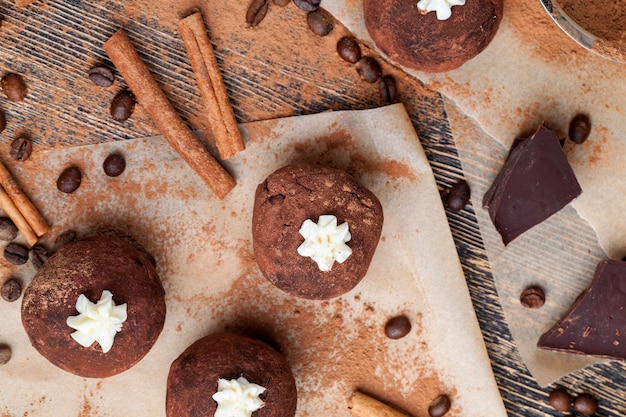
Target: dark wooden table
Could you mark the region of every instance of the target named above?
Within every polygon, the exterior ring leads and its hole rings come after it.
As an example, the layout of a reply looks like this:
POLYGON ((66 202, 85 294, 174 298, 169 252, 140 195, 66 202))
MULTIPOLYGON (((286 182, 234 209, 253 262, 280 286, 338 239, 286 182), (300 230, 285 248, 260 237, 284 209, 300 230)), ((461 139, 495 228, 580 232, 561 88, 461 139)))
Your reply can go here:
MULTIPOLYGON (((16 72, 24 77, 30 91, 25 101, 13 104, 0 95, 0 106, 7 114, 7 129, 0 134, 0 159, 8 159, 8 145, 18 134, 26 133, 34 144, 34 150, 115 141, 158 134, 144 110, 138 105, 131 119, 122 123, 113 121, 109 115, 110 99, 126 85, 119 75, 112 87, 99 89, 88 80, 87 71, 96 64, 112 66, 101 46, 119 27, 123 27, 179 112, 191 126, 210 136, 202 105, 185 51, 175 28, 178 15, 199 6, 203 11, 238 121, 243 122, 332 110, 365 109, 387 104, 379 97, 378 85, 361 82, 353 66, 342 61, 335 52, 336 41, 348 32, 338 23, 331 34, 322 39, 308 30, 304 13, 291 4, 283 8, 272 6, 261 24, 251 29, 245 22, 246 2, 210 1, 206 4, 192 1, 153 1, 41 0, 18 10, 11 1, 0 1, 0 73, 16 72)), ((521 361, 504 319, 474 212, 481 209, 476 201, 461 212, 448 211, 447 215, 499 388, 509 416, 564 416, 547 405, 547 390, 538 386, 521 361)), ((405 104, 431 164, 438 185, 443 189, 464 176, 446 117, 444 101, 440 95, 382 60, 383 72, 396 78, 398 92, 394 100, 405 104)), ((572 391, 601 393, 599 416, 626 415, 626 400, 622 392, 626 386, 626 369, 622 363, 610 363, 578 371, 559 382, 572 391)), ((365 54, 373 54, 366 45, 361 45, 365 54)))

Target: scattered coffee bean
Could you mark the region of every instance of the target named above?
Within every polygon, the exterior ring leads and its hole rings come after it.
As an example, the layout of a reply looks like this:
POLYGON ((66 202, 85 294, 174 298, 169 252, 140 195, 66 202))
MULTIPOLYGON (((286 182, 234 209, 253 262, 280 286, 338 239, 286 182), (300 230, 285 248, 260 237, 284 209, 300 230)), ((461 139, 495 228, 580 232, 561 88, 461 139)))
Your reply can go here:
POLYGON ((3 344, 1 345, 0 346, 0 365, 3 365, 9 362, 11 358, 12 354, 11 348, 8 346, 3 344))
POLYGON ((559 411, 564 412, 569 410, 571 406, 571 397, 565 388, 554 388, 550 393, 548 399, 549 404, 556 410, 559 411))
POLYGON ((1 108, 0 111, 0 133, 5 130, 6 126, 6 116, 3 110, 1 108))
POLYGON ((132 115, 136 101, 134 95, 128 90, 122 90, 114 97, 111 104, 110 111, 112 118, 117 121, 125 121, 132 115))
POLYGON ((76 232, 72 230, 67 230, 60 234, 56 239, 54 245, 55 250, 58 250, 66 244, 69 243, 76 241, 78 238, 78 236, 76 232))
POLYGON ((410 332, 411 328, 411 322, 406 316, 402 315, 391 318, 388 320, 385 326, 385 334, 388 338, 393 339, 399 339, 405 336, 410 332))
POLYGON ((322 37, 327 35, 333 30, 334 24, 330 15, 325 11, 321 9, 317 9, 317 10, 307 13, 307 22, 309 27, 313 33, 322 37))
POLYGON ((4 93, 9 100, 16 102, 22 101, 26 97, 27 91, 26 85, 23 80, 18 74, 11 73, 2 77, 0 81, 0 85, 4 93))
POLYGON ((592 394, 584 393, 579 395, 574 399, 573 406, 574 410, 585 415, 589 415, 590 416, 596 414, 598 407, 598 403, 596 399, 592 394))
POLYGON ((103 163, 103 169, 106 175, 110 177, 116 177, 122 174, 125 169, 126 165, 125 159, 122 155, 114 153, 107 156, 103 163))
POLYGON ((380 78, 382 74, 382 70, 380 64, 373 58, 368 56, 360 59, 356 64, 356 68, 358 73, 363 80, 369 83, 374 83, 380 78))
POLYGON ((278 6, 280 7, 284 7, 288 5, 291 0, 273 0, 273 3, 278 6))
POLYGON ((591 129, 591 124, 589 118, 583 114, 579 114, 574 117, 570 123, 569 128, 569 138, 577 144, 581 144, 586 141, 590 133, 591 129))
POLYGON ((0 217, 0 240, 5 241, 11 241, 16 238, 18 233, 18 229, 14 223, 10 218, 6 217, 0 217))
POLYGON ((46 261, 48 260, 52 253, 44 246, 40 244, 35 244, 31 249, 29 253, 29 258, 32 265, 37 269, 41 268, 46 261))
POLYGON ((395 79, 391 75, 383 76, 379 82, 379 88, 380 96, 383 101, 387 103, 391 103, 394 101, 396 89, 395 79))
POLYGON ((27 160, 30 156, 32 152, 32 143, 28 138, 24 136, 20 136, 14 140, 11 144, 10 151, 10 155, 14 160, 22 162, 27 160))
POLYGON ((321 1, 322 0, 293 0, 295 5, 302 10, 306 11, 308 12, 317 10, 321 1))
POLYGON ((91 81, 98 86, 103 87, 108 87, 112 85, 115 79, 113 71, 109 68, 104 66, 97 66, 89 70, 88 76, 91 81))
POLYGON ((471 195, 471 191, 469 186, 465 180, 459 180, 450 188, 449 192, 445 201, 445 206, 453 210, 459 211, 465 208, 465 207, 469 202, 471 195))
POLYGON ((449 411, 451 407, 451 403, 450 399, 446 394, 442 394, 432 401, 429 407, 428 411, 430 417, 441 417, 445 415, 449 411))
POLYGON ((5 301, 9 302, 13 302, 19 299, 20 295, 21 297, 22 288, 20 284, 17 280, 13 279, 8 279, 2 286, 0 290, 1 296, 5 301))
POLYGON ((342 59, 348 62, 353 64, 359 61, 361 57, 361 51, 360 47, 355 39, 351 37, 343 37, 338 41, 337 46, 337 52, 342 59))
POLYGON ((541 287, 536 286, 532 286, 523 290, 520 296, 520 302, 523 307, 530 308, 539 308, 543 306, 545 302, 545 296, 544 292, 541 287))
POLYGON ((252 27, 257 26, 265 17, 267 13, 269 6, 269 0, 253 0, 248 9, 246 15, 246 20, 248 24, 252 27))
POLYGON ((5 247, 4 252, 4 256, 6 260, 15 265, 21 265, 25 263, 28 259, 28 248, 20 244, 12 242, 5 247))
POLYGON ((59 176, 57 180, 57 187, 61 192, 68 193, 72 193, 78 189, 81 183, 82 178, 82 174, 79 168, 72 166, 65 169, 59 176))

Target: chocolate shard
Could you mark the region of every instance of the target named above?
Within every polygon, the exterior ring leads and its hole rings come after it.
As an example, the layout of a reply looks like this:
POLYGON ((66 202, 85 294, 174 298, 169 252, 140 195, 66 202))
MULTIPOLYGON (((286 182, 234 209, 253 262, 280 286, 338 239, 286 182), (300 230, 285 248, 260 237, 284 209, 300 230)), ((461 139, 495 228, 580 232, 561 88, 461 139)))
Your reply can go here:
POLYGON ((504 165, 483 198, 483 207, 488 209, 491 220, 500 234, 505 245, 507 245, 524 232, 545 220, 560 210, 580 194, 582 190, 554 132, 541 125, 532 136, 522 140, 516 140, 504 165))
POLYGON ((543 349, 615 359, 626 359, 626 262, 615 260, 603 260, 598 264, 591 284, 576 300, 564 317, 549 330, 540 337, 537 346, 543 349))

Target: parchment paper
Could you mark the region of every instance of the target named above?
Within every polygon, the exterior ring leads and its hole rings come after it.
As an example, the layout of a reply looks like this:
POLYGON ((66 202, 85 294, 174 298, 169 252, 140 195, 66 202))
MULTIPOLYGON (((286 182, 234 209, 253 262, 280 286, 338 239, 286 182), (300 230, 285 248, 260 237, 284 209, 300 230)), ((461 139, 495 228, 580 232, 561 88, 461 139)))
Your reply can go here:
MULTIPOLYGON (((31 347, 20 323, 20 303, 0 303, 0 340, 11 345, 15 356, 0 369, 4 383, 0 385, 0 414, 39 416, 163 416, 168 365, 192 342, 213 331, 224 329, 252 332, 272 341, 291 363, 299 390, 298 416, 349 415, 346 402, 354 389, 361 389, 415 415, 424 415, 431 396, 443 391, 452 395, 452 416, 506 415, 497 389, 432 173, 409 119, 401 104, 380 109, 358 112, 339 112, 252 123, 242 126, 247 149, 226 164, 239 183, 224 201, 218 201, 161 137, 141 139, 39 153, 12 171, 54 227, 49 240, 70 227, 83 235, 110 230, 131 236, 156 257, 158 269, 166 290, 167 316, 164 331, 149 354, 128 372, 103 380, 84 379, 67 373, 50 364, 31 347), (250 226, 254 189, 265 177, 279 167, 292 162, 322 163, 349 170, 380 198, 386 215, 382 237, 368 274, 356 288, 344 296, 328 301, 313 301, 291 298, 265 281, 253 261, 250 226), (55 189, 57 174, 70 163, 80 166, 84 174, 83 183, 76 193, 66 196, 55 189), (407 337, 392 342, 382 331, 387 318, 404 313, 412 319, 414 329, 407 337), (127 169, 119 178, 107 178, 100 167, 105 156, 114 151, 126 155, 127 169)), ((22 266, 14 271, 26 284, 34 270, 22 266)))
MULTIPOLYGON (((460 158, 472 190, 472 198, 507 321, 525 363, 540 384, 544 385, 573 370, 599 360, 539 351, 535 347, 538 337, 563 315, 576 297, 590 282, 597 262, 604 257, 621 258, 626 252, 626 218, 623 214, 623 199, 614 197, 626 195, 626 181, 621 181, 626 163, 625 111, 626 105, 626 83, 616 81, 626 79, 626 65, 608 61, 582 48, 561 31, 537 1, 531 2, 505 1, 504 17, 494 40, 483 52, 457 69, 446 73, 430 74, 402 68, 408 73, 441 92, 447 99, 446 105, 460 158), (575 146, 570 141, 565 151, 584 193, 555 219, 504 250, 492 225, 481 206, 483 195, 503 163, 514 137, 528 135, 542 122, 565 138, 570 119, 579 112, 589 114, 594 128, 585 145, 575 146), (548 305, 531 313, 519 310, 519 291, 530 282, 543 285, 548 291, 548 305)), ((325 0, 324 6, 363 41, 375 46, 364 25, 362 0, 325 0)))

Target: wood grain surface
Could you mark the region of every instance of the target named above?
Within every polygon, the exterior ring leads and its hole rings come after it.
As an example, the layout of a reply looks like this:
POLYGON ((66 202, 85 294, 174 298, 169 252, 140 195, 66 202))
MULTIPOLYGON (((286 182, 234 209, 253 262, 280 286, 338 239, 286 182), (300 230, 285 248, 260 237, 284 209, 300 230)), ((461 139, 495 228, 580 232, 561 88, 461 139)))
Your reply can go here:
MULTIPOLYGON (((238 122, 243 122, 335 110, 374 108, 386 103, 379 97, 378 86, 361 81, 353 66, 342 61, 335 52, 336 41, 348 32, 337 24, 329 36, 320 38, 308 30, 304 13, 291 4, 283 8, 272 5, 265 19, 253 29, 244 22, 248 2, 219 1, 197 2, 158 2, 166 5, 151 5, 151 1, 41 0, 19 9, 12 1, 0 1, 0 73, 20 73, 28 85, 28 96, 23 102, 15 103, 0 95, 0 106, 7 114, 7 128, 0 135, 0 160, 8 160, 8 147, 17 134, 26 132, 34 144, 34 152, 51 147, 84 145, 159 134, 139 102, 130 120, 120 123, 109 117, 109 105, 114 95, 126 86, 119 73, 113 87, 96 87, 87 77, 88 70, 99 63, 113 68, 101 46, 120 26, 126 31, 166 94, 186 122, 203 133, 207 142, 211 143, 210 127, 206 125, 203 106, 185 50, 176 30, 177 18, 197 6, 203 12, 238 122)), ((447 211, 449 221, 499 388, 509 416, 569 415, 553 410, 547 403, 548 389, 539 388, 522 363, 504 320, 474 210, 481 210, 477 201, 460 212, 447 211)), ((395 101, 404 103, 427 154, 439 186, 443 189, 464 176, 447 120, 445 103, 442 96, 382 61, 384 73, 395 77, 398 91, 395 101)), ((586 391, 601 392, 599 416, 626 415, 624 366, 619 362, 578 371, 560 382, 574 393, 586 391)), ((373 53, 362 44, 365 55, 373 53)))

